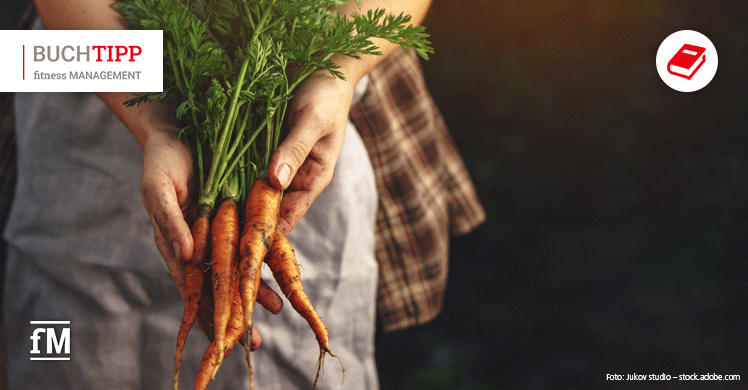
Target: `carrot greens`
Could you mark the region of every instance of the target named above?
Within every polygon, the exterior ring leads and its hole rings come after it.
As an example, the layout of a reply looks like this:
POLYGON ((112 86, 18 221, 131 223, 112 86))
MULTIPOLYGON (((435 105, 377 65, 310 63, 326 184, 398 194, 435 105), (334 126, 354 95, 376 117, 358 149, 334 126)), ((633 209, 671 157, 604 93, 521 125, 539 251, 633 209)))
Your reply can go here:
POLYGON ((345 78, 331 57, 338 55, 354 57, 381 54, 370 38, 379 37, 413 50, 426 59, 431 50, 423 27, 410 25, 410 16, 386 14, 383 8, 349 16, 339 15, 333 8, 348 4, 346 0, 126 0, 117 3, 116 7, 133 29, 155 29, 164 31, 164 92, 141 94, 126 103, 132 105, 155 99, 164 99, 176 108, 176 115, 182 127, 180 137, 193 147, 200 184, 200 203, 212 207, 232 171, 251 164, 254 169, 245 169, 245 182, 249 183, 267 168, 270 157, 277 147, 288 103, 295 89, 314 72, 324 70, 339 78, 345 78))

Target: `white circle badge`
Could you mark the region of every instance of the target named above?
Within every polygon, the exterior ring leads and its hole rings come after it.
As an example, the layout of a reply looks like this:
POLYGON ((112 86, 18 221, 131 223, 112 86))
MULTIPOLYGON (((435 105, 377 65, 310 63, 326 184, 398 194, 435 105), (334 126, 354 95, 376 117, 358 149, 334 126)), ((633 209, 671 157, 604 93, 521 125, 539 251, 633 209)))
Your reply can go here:
POLYGON ((690 30, 681 30, 670 35, 661 43, 656 56, 656 67, 661 78, 669 87, 682 92, 691 92, 699 90, 705 86, 712 80, 716 73, 718 62, 717 52, 711 41, 701 33, 690 30))

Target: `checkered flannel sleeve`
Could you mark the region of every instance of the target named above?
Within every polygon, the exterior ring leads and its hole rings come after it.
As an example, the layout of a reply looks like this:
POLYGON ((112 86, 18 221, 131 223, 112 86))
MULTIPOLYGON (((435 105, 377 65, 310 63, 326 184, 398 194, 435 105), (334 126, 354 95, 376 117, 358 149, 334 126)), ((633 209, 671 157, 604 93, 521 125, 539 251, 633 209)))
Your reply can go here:
POLYGON ((434 318, 441 309, 447 281, 449 237, 469 232, 485 220, 486 216, 464 164, 454 145, 441 115, 426 88, 419 62, 415 54, 397 50, 377 65, 369 75, 370 80, 366 95, 351 109, 351 118, 362 137, 374 168, 379 199, 375 243, 376 257, 379 265, 378 310, 385 331, 389 331, 424 323, 434 318))

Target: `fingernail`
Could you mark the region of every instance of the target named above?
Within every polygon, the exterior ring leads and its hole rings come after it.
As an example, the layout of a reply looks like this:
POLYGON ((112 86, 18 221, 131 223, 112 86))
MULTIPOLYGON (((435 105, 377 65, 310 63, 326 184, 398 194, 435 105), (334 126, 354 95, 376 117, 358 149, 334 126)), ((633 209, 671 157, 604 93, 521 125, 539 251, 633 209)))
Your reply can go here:
POLYGON ((287 164, 283 164, 278 168, 277 173, 277 177, 281 185, 285 188, 290 184, 290 178, 291 172, 290 168, 287 164))
POLYGON ((181 249, 179 243, 176 241, 173 242, 174 253, 177 260, 181 260, 181 249))

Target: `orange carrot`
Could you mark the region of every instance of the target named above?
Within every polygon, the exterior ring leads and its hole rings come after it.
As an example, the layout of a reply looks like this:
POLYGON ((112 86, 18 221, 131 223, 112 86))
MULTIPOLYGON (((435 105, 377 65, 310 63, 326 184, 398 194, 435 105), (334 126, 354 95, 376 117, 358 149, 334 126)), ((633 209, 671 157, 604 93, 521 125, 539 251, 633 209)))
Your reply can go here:
POLYGON ((212 282, 213 286, 214 312, 214 339, 218 353, 216 369, 220 366, 224 357, 226 328, 231 312, 231 305, 236 268, 239 234, 239 223, 237 202, 232 198, 226 198, 220 205, 215 217, 212 222, 211 232, 212 254, 212 260, 211 264, 213 272, 212 282))
POLYGON ((298 313, 308 322, 314 333, 320 347, 320 355, 317 365, 317 374, 312 388, 316 385, 323 362, 325 352, 337 358, 330 350, 328 332, 322 320, 314 308, 304 291, 301 283, 299 266, 296 260, 294 251, 290 243, 282 233, 276 232, 272 247, 266 258, 267 263, 272 273, 281 290, 289 301, 294 309, 298 313))
MULTIPOLYGON (((234 286, 231 303, 231 314, 226 329, 226 354, 230 353, 233 348, 241 337, 246 334, 244 326, 244 319, 239 290, 236 283, 237 278, 234 278, 234 286)), ((194 386, 195 390, 202 389, 206 389, 217 369, 218 355, 218 349, 215 339, 205 351, 196 379, 194 386)))
MULTIPOLYGON (((252 315, 259 288, 261 264, 272 242, 276 227, 281 197, 281 192, 274 187, 267 179, 261 179, 254 182, 247 197, 245 226, 243 235, 240 242, 240 248, 241 260, 239 265, 240 289, 246 331, 250 332, 252 328, 252 315)), ((245 355, 251 373, 251 364, 249 358, 249 353, 247 349, 245 355)), ((252 387, 252 378, 250 374, 250 387, 252 387)))
POLYGON ((192 256, 190 260, 184 263, 185 277, 184 297, 185 301, 185 307, 183 319, 178 333, 175 359, 174 388, 178 390, 178 380, 182 354, 184 346, 187 336, 193 325, 198 313, 199 302, 202 295, 206 256, 209 250, 210 217, 211 209, 207 206, 201 206, 198 210, 197 218, 193 224, 191 231, 193 239, 194 247, 192 256))

